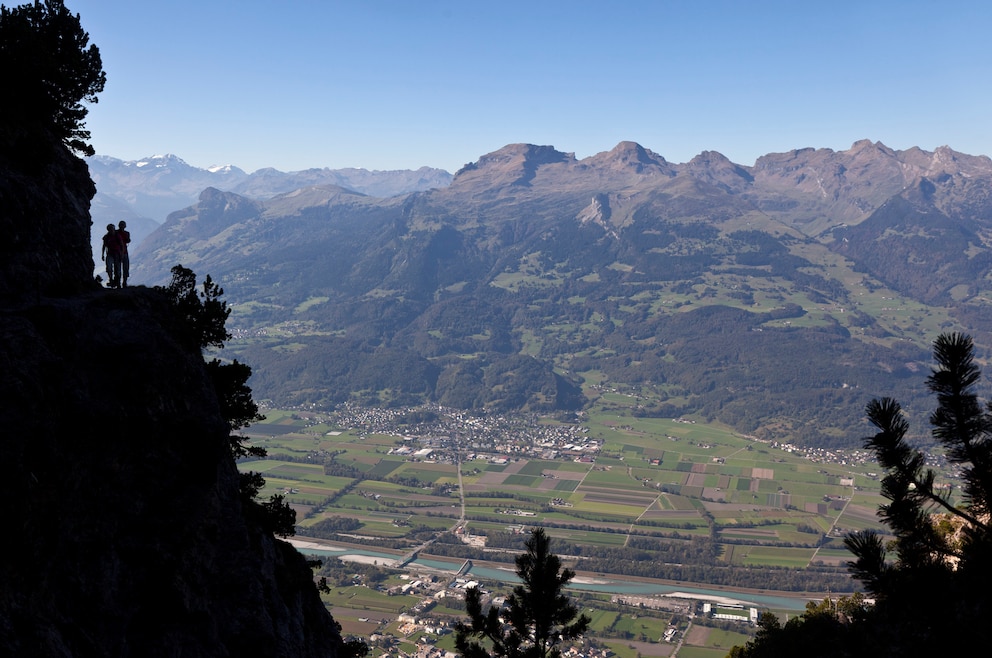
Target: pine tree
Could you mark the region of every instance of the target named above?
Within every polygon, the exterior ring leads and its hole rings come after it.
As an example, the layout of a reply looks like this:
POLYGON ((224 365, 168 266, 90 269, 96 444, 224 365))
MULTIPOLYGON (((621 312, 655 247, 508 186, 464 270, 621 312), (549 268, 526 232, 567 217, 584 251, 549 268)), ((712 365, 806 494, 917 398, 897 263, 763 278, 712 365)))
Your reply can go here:
POLYGON ((736 658, 772 658, 778 656, 896 656, 969 655, 992 642, 992 631, 987 622, 992 611, 992 523, 989 512, 992 499, 992 403, 981 404, 975 391, 981 377, 970 336, 954 333, 940 335, 934 343, 934 367, 925 385, 937 398, 937 408, 929 417, 933 437, 943 449, 948 463, 960 473, 961 502, 954 504, 946 487, 938 486, 936 471, 926 466, 926 455, 906 440, 910 425, 900 404, 891 398, 874 399, 866 408, 867 419, 878 431, 864 441, 886 472, 880 491, 888 502, 879 508, 879 515, 895 538, 890 541, 871 529, 848 534, 844 542, 855 558, 848 565, 852 575, 864 585, 873 602, 858 601, 845 607, 816 606, 781 627, 772 619, 751 642, 730 652, 736 658))
POLYGON ((899 404, 890 398, 870 402, 867 408, 868 420, 880 431, 865 441, 887 473, 882 482, 882 493, 890 502, 880 507, 879 515, 895 536, 893 562, 881 537, 873 531, 861 531, 846 537, 845 543, 856 558, 850 565, 853 574, 877 598, 897 596, 903 592, 906 581, 954 578, 976 570, 985 571, 991 554, 989 504, 992 497, 992 414, 979 403, 975 390, 981 374, 974 360, 974 346, 970 337, 960 334, 944 334, 934 342, 935 367, 927 380, 927 388, 937 396, 938 407, 930 416, 933 437, 942 445, 949 463, 961 470, 962 505, 952 505, 945 489, 937 488, 935 471, 925 466, 926 455, 910 446, 906 439, 909 425, 899 404), (936 514, 949 517, 961 531, 952 535, 941 531, 936 514))
POLYGON ((466 591, 466 603, 470 624, 460 622, 457 627, 456 646, 464 658, 490 658, 494 656, 509 658, 559 658, 562 646, 579 637, 587 630, 590 619, 579 611, 562 589, 574 578, 574 572, 561 566, 560 558, 550 551, 550 539, 541 528, 536 528, 525 544, 527 551, 516 558, 516 572, 523 584, 514 587, 503 608, 491 606, 484 612, 481 591, 476 587, 466 591))
POLYGON ((106 80, 98 47, 89 43, 89 34, 82 29, 79 16, 70 12, 61 0, 38 1, 11 8, 0 6, 0 86, 4 95, 4 102, 0 104, 0 150, 22 155, 37 149, 43 135, 52 135, 74 151, 93 156, 94 148, 87 142, 91 135, 84 127, 84 120, 88 111, 83 102, 96 103, 98 94, 103 91, 106 80))

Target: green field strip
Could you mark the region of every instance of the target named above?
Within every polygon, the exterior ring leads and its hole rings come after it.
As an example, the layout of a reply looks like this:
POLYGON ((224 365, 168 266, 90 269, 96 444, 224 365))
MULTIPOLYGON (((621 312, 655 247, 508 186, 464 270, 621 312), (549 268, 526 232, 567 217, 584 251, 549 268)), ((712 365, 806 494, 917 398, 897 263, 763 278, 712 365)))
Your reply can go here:
POLYGON ((370 469, 366 472, 369 477, 384 478, 388 476, 403 465, 403 462, 396 460, 397 461, 392 460, 382 459, 370 469))
POLYGON ((523 475, 518 473, 518 474, 509 475, 503 482, 504 485, 509 486, 514 486, 528 488, 535 488, 539 482, 543 482, 544 478, 527 475, 523 475))
POLYGON ((805 568, 812 557, 815 549, 759 546, 747 546, 735 551, 735 563, 747 566, 767 566, 793 568, 805 568))

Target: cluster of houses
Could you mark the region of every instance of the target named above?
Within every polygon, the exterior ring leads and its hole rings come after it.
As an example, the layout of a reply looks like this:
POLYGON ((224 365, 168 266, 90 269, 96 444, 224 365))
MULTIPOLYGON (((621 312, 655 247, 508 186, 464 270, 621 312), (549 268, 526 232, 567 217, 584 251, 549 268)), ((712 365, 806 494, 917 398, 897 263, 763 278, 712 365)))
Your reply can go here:
MULTIPOLYGON (((794 444, 771 441, 770 446, 801 457, 815 463, 825 463, 852 466, 862 466, 876 463, 876 458, 873 452, 861 449, 846 449, 842 451, 837 451, 825 448, 819 448, 804 446, 798 446, 794 444)), ((939 466, 939 457, 928 457, 928 463, 935 466, 939 466)))
POLYGON ((496 460, 525 456, 552 460, 562 458, 591 461, 601 448, 601 442, 587 438, 588 428, 566 423, 550 423, 536 415, 495 415, 475 416, 469 413, 435 405, 395 409, 367 408, 352 404, 343 404, 334 411, 328 420, 336 425, 359 430, 366 433, 393 434, 404 437, 413 445, 396 448, 391 452, 417 459, 443 461, 450 458, 445 449, 455 448, 476 453, 468 458, 483 456, 496 460), (409 423, 408 418, 422 416, 433 419, 428 421, 409 423))

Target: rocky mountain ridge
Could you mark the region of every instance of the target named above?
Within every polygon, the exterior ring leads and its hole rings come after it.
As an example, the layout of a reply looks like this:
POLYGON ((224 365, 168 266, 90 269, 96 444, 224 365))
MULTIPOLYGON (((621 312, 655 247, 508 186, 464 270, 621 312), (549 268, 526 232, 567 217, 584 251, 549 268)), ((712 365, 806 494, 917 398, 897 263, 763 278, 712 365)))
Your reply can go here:
MULTIPOLYGON (((845 151, 807 148, 759 157, 753 166, 735 164, 718 152, 703 152, 685 164, 670 163, 661 156, 633 142, 621 142, 614 149, 577 161, 573 154, 559 152, 548 146, 513 144, 486 155, 457 172, 451 186, 455 190, 467 188, 501 189, 508 184, 540 187, 542 182, 559 182, 581 178, 585 187, 598 184, 613 188, 622 186, 664 188, 666 183, 682 176, 755 200, 778 194, 795 200, 806 199, 806 203, 830 214, 833 218, 855 223, 866 218, 871 211, 921 178, 947 178, 987 181, 992 175, 992 158, 959 153, 945 146, 929 152, 915 147, 905 151, 895 151, 878 142, 861 140, 845 151), (834 207, 830 202, 844 202, 834 207)), ((769 212, 783 212, 770 207, 769 212)))

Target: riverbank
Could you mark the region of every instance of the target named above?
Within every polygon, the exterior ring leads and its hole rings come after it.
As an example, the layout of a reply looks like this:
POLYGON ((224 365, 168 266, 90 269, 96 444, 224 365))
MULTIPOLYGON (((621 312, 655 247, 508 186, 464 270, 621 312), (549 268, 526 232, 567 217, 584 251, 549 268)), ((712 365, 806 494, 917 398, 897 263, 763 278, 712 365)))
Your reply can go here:
MULTIPOLYGON (((726 605, 739 605, 802 612, 809 601, 819 602, 831 594, 827 592, 794 592, 748 588, 738 588, 716 585, 583 571, 577 571, 570 587, 576 590, 616 594, 690 599, 726 605)), ((394 567, 402 556, 384 549, 313 538, 293 537, 286 539, 302 553, 325 557, 334 557, 343 561, 394 567)), ((518 582, 511 564, 473 559, 468 574, 474 577, 508 583, 518 582)), ((425 554, 403 568, 410 570, 422 569, 456 574, 465 561, 425 554)))

